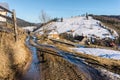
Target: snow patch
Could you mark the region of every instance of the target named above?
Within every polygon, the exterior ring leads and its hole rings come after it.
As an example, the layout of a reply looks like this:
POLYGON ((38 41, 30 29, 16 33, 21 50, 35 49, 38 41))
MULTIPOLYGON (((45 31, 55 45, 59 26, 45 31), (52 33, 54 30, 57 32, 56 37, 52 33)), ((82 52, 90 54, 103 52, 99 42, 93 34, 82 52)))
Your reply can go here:
POLYGON ((112 59, 116 59, 120 60, 120 51, 110 50, 105 49, 93 48, 72 48, 73 51, 74 49, 74 51, 83 53, 92 55, 101 57, 106 58, 112 59))

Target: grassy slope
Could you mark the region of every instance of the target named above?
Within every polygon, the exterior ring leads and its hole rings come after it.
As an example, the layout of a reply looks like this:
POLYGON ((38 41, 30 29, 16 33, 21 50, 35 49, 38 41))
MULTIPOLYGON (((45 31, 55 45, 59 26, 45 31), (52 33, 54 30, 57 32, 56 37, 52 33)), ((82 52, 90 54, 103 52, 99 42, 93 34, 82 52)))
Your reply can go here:
POLYGON ((14 39, 14 34, 10 33, 0 32, 0 62, 1 60, 0 67, 0 80, 4 80, 4 79, 8 80, 12 80, 17 78, 20 73, 21 75, 23 71, 27 64, 27 61, 31 59, 30 55, 30 51, 29 50, 25 44, 25 40, 26 36, 25 36, 24 32, 19 29, 19 39, 16 43, 14 39))

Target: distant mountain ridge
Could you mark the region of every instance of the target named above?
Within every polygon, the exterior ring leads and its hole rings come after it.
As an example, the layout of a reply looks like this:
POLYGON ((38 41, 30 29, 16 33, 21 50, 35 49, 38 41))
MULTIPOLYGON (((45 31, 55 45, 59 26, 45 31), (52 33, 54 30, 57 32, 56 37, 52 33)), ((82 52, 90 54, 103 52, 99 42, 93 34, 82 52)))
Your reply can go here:
POLYGON ((120 15, 101 15, 104 16, 111 18, 119 19, 120 21, 120 15))
POLYGON ((94 19, 99 20, 103 23, 116 30, 117 30, 120 35, 120 15, 91 15, 94 19))
POLYGON ((120 23, 120 15, 89 15, 96 19, 104 22, 111 23, 120 23))
POLYGON ((19 18, 17 18, 17 25, 20 27, 33 26, 37 26, 37 24, 29 22, 19 18))

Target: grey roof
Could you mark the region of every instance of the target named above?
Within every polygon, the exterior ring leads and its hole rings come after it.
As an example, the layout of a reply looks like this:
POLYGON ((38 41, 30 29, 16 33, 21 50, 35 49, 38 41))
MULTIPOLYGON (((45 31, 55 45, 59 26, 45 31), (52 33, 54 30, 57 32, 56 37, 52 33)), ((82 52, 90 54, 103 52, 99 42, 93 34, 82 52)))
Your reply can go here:
POLYGON ((9 9, 8 3, 4 2, 0 2, 0 6, 5 7, 3 8, 9 9))

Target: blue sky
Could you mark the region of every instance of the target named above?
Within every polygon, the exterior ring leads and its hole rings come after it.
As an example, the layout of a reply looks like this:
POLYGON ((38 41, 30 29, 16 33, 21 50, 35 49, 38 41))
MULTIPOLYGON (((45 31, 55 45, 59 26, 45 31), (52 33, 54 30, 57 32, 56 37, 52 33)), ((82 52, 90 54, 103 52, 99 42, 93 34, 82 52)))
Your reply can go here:
POLYGON ((103 15, 120 15, 120 0, 0 0, 0 2, 7 2, 9 5, 10 9, 15 9, 16 11, 17 17, 21 18, 27 21, 34 22, 40 22, 39 17, 41 10, 44 10, 49 16, 54 17, 69 17, 83 14, 87 12, 88 13, 101 15, 105 14, 103 15))

